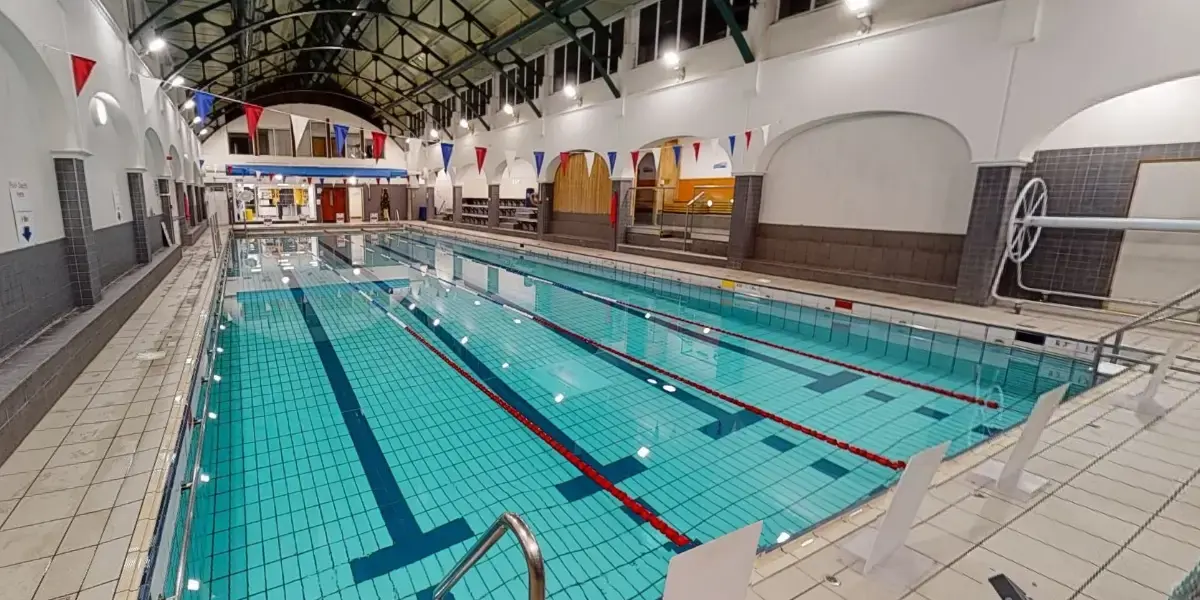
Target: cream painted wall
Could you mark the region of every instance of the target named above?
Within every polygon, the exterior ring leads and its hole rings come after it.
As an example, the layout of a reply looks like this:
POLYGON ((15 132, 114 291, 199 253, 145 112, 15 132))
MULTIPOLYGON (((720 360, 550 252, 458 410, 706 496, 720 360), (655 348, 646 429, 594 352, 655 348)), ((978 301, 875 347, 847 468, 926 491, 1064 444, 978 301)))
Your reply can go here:
POLYGON ((500 190, 500 197, 506 199, 524 199, 526 191, 529 187, 537 191, 538 185, 534 164, 517 158, 511 166, 506 165, 504 171, 499 178, 500 190))
POLYGON ((480 173, 474 165, 461 167, 456 182, 462 186, 462 194, 464 198, 488 198, 488 181, 485 173, 480 173))
MULTIPOLYGON (((1129 231, 1124 234, 1113 278, 1111 295, 1116 298, 1146 300, 1160 302, 1182 293, 1195 284, 1195 276, 1185 276, 1200 271, 1200 233, 1129 231)), ((1129 217, 1188 219, 1200 219, 1200 203, 1196 200, 1200 185, 1200 161, 1146 162, 1140 166, 1129 211, 1129 217)))
POLYGON ((1200 76, 1150 86, 1103 102, 1074 115, 1047 136, 1038 150, 1090 147, 1200 142, 1200 76))
POLYGON ((940 121, 916 115, 862 115, 834 121, 790 137, 774 155, 767 169, 760 220, 764 223, 957 234, 966 234, 975 171, 966 142, 957 131, 940 121))

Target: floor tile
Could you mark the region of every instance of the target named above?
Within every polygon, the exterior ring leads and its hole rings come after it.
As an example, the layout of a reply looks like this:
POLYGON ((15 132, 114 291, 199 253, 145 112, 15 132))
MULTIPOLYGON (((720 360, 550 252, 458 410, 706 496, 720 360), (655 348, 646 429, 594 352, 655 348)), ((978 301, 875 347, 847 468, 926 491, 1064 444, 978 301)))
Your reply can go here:
POLYGON ((987 584, 989 578, 998 574, 1004 574, 1025 591, 1036 595, 1036 600, 1068 600, 1072 594, 1072 589, 1056 581, 982 547, 977 547, 953 565, 952 568, 982 584, 987 584))
POLYGON ((22 563, 0 567, 0 582, 4 582, 0 587, 0 600, 30 600, 41 582, 44 574, 51 561, 48 557, 22 563))
POLYGON ((65 428, 36 430, 29 433, 21 444, 18 446, 17 451, 25 451, 49 448, 54 448, 60 445, 67 434, 70 428, 65 428))
POLYGON ((807 574, 796 566, 792 566, 781 571, 756 584, 753 589, 764 600, 790 600, 809 588, 813 587, 817 584, 817 580, 807 574))
POLYGON ((96 551, 94 546, 55 556, 52 560, 38 589, 33 600, 50 600, 79 591, 87 570, 96 551))
POLYGON ((928 600, 953 600, 984 599, 995 593, 990 585, 978 582, 952 569, 948 568, 943 570, 915 590, 928 600))
POLYGON ((1163 594, 1109 571, 1103 571, 1082 591, 1095 600, 1163 600, 1163 594))
POLYGON ((6 566, 34 559, 52 556, 58 547, 70 523, 70 519, 63 519, 58 521, 43 523, 26 527, 4 530, 0 530, 0 566, 6 566))
POLYGON ((1050 497, 1036 506, 1033 511, 1063 524, 1117 544, 1122 544, 1129 540, 1137 530, 1138 526, 1109 516, 1080 505, 1072 503, 1058 497, 1050 497))
POLYGON ((1029 512, 1012 523, 1011 527, 1016 531, 1099 566, 1103 564, 1117 552, 1118 545, 1057 521, 1037 512, 1029 512))
POLYGON ((1184 570, 1190 570, 1200 563, 1200 548, 1191 545, 1148 529, 1138 534, 1130 545, 1129 549, 1184 570))
POLYGON ((130 542, 130 537, 124 537, 105 542, 99 546, 88 569, 82 585, 86 589, 108 582, 114 582, 118 579, 130 542))
POLYGON ((998 532, 986 541, 983 547, 1012 561, 1017 562, 1036 572, 1043 574, 1068 587, 1074 589, 1083 584, 1096 570, 1096 566, 1056 548, 1010 529, 1005 529, 998 532))
POLYGON ((23 473, 18 473, 10 475, 0 476, 0 501, 19 499, 26 491, 38 475, 38 471, 30 471, 23 473))
POLYGON ((100 461, 93 461, 43 469, 28 490, 26 495, 35 495, 58 491, 90 484, 100 464, 100 461))
MULTIPOLYGON (((1161 507, 1162 501, 1165 496, 1097 475, 1084 472, 1072 481, 1069 487, 1074 487, 1135 508, 1144 513, 1151 513, 1161 507)), ((1124 519, 1120 515, 1111 515, 1124 519)), ((1136 522, 1144 520, 1139 518, 1136 522)))
POLYGON ((102 510, 77 516, 72 520, 67 532, 58 549, 58 553, 63 553, 99 544, 101 535, 108 520, 109 510, 102 510))
POLYGON ((53 467, 98 460, 102 459, 112 440, 98 440, 59 447, 49 461, 46 466, 53 467))
POLYGON ((119 422, 111 421, 110 422, 94 423, 77 425, 73 426, 63 441, 63 445, 75 444, 99 440, 108 439, 114 437, 119 427, 119 422))
POLYGON ((0 467, 0 475, 9 475, 19 473, 35 472, 39 471, 44 467, 56 450, 54 447, 36 450, 14 452, 0 467))
POLYGON ((127 475, 133 460, 133 454, 121 456, 113 456, 102 460, 92 483, 99 483, 114 480, 118 480, 122 479, 127 475))
POLYGON ((1109 566, 1109 570, 1126 578, 1164 594, 1169 594, 1186 575, 1186 571, 1148 557, 1132 550, 1126 549, 1109 566))
POLYGON ((114 600, 114 594, 117 583, 115 580, 89 588, 86 588, 77 595, 75 600, 114 600))
POLYGON ((86 488, 81 487, 32 496, 25 496, 0 529, 12 529, 73 516, 82 499, 86 492, 86 488))
POLYGON ((132 535, 134 531, 141 506, 141 501, 134 501, 114 508, 104 528, 100 541, 105 542, 132 535))
POLYGON ((991 521, 951 506, 928 521, 932 525, 957 537, 976 543, 981 542, 987 537, 999 529, 1001 526, 991 521))

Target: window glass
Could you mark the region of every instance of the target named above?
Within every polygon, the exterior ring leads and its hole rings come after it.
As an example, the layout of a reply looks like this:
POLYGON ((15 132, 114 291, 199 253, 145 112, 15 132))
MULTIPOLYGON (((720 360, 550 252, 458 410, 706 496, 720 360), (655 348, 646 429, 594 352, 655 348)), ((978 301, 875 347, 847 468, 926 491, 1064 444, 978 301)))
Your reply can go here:
MULTIPOLYGON (((580 52, 579 83, 585 83, 592 80, 594 76, 599 76, 594 71, 594 66, 590 59, 587 58, 585 53, 580 52)), ((594 34, 590 32, 580 37, 581 46, 587 49, 594 54, 594 34)))
POLYGON ((679 0, 660 0, 659 7, 658 48, 656 58, 661 57, 665 52, 678 50, 677 32, 679 24, 679 0))
POLYGON ((540 97, 543 83, 546 71, 545 66, 546 58, 544 54, 536 58, 534 62, 534 77, 528 82, 531 92, 530 98, 536 98, 540 97))
POLYGON ((578 45, 572 42, 567 45, 565 64, 565 76, 567 83, 578 85, 578 72, 579 52, 578 45))
POLYGON ((640 9, 640 17, 638 37, 637 55, 635 65, 640 65, 652 61, 656 58, 657 22, 658 4, 654 4, 640 9))
POLYGON ((706 44, 724 38, 727 34, 728 30, 727 26, 719 11, 710 4, 706 2, 703 30, 702 44, 706 44))
POLYGON ((746 30, 748 26, 748 18, 752 0, 731 0, 732 8, 736 22, 742 31, 746 30))
POLYGON ((679 49, 680 51, 701 45, 702 19, 704 12, 705 0, 681 0, 681 7, 679 49))
POLYGON ((271 155, 271 132, 267 129, 259 129, 257 133, 255 142, 258 155, 271 155))
POLYGON ((620 59, 623 54, 624 44, 624 19, 618 19, 611 24, 609 28, 610 32, 610 45, 608 57, 608 69, 610 73, 616 73, 619 69, 619 63, 620 59))
POLYGON ((247 155, 252 154, 249 136, 247 133, 238 133, 230 132, 228 136, 229 146, 229 153, 247 155))
POLYGON ((811 10, 812 0, 780 0, 778 18, 781 19, 811 10))
POLYGON ((552 85, 552 93, 556 93, 564 87, 565 83, 565 46, 560 46, 554 49, 554 75, 552 85))

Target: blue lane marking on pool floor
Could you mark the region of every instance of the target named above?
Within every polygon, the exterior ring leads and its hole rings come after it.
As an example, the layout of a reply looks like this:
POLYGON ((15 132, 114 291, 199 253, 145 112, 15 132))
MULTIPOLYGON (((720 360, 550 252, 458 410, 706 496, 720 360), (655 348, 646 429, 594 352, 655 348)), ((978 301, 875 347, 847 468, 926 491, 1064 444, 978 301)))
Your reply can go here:
POLYGON ((308 303, 302 287, 294 278, 289 284, 293 298, 302 315, 319 357, 372 494, 393 544, 364 557, 351 559, 350 566, 355 582, 360 583, 406 566, 475 537, 468 523, 461 517, 425 533, 421 530, 387 461, 384 453, 362 409, 348 376, 315 309, 308 303))
POLYGON ((872 390, 863 394, 867 397, 883 402, 889 402, 895 398, 895 397, 885 393, 876 390, 872 390))
POLYGON ((912 411, 935 420, 941 420, 947 417, 947 413, 925 406, 923 406, 912 411))

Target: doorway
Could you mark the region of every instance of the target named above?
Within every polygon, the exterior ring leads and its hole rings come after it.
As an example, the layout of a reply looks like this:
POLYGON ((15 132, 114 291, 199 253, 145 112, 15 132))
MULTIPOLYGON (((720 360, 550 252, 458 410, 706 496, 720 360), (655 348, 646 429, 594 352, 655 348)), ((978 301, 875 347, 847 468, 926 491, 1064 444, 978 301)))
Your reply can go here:
POLYGON ((330 223, 337 222, 340 214, 342 222, 348 222, 347 207, 347 189, 338 187, 324 187, 321 191, 321 221, 325 223, 330 223))

